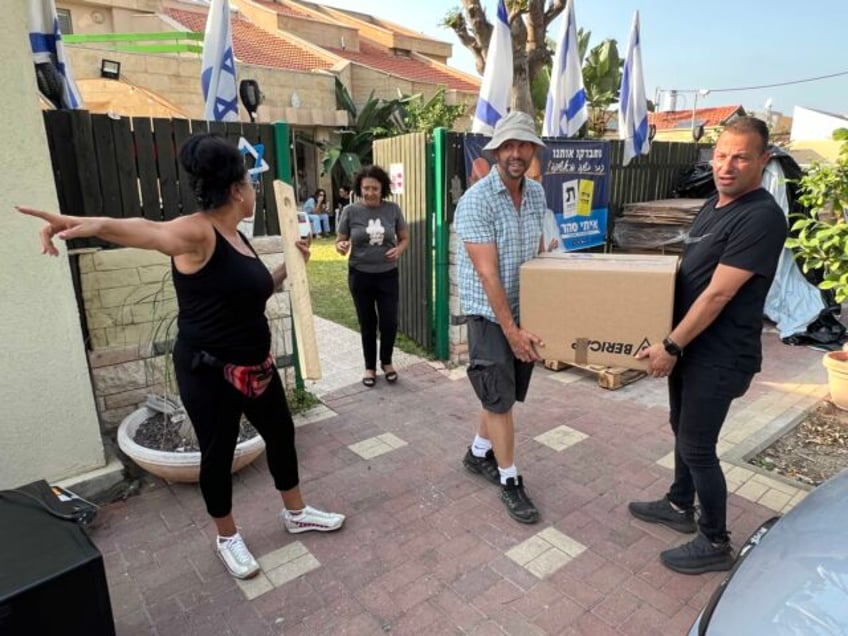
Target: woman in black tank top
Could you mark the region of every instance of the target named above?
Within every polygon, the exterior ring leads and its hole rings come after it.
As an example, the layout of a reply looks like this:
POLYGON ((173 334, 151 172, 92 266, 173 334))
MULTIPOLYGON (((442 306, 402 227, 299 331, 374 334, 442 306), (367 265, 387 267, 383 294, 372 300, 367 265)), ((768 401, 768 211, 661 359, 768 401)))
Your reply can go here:
MULTIPOLYGON (((47 221, 40 233, 43 254, 59 255, 51 239, 56 235, 63 240, 93 236, 123 246, 155 250, 171 256, 173 280, 178 302, 178 333, 173 356, 180 396, 196 432, 201 452, 200 486, 207 509, 217 528, 216 550, 233 577, 250 578, 261 570, 238 532, 232 512, 231 467, 242 415, 246 416, 265 441, 269 468, 283 502, 282 521, 288 532, 339 530, 345 519, 344 515, 320 511, 305 504, 301 495, 294 439, 294 427, 281 381, 270 352, 270 330, 264 313, 266 302, 287 276, 285 263, 270 273, 245 237, 237 230, 239 222, 254 215, 256 189, 238 149, 216 134, 201 134, 190 137, 180 149, 180 158, 202 210, 164 223, 139 218, 77 217, 59 215, 20 206, 18 211, 47 221)), ((296 244, 303 258, 309 259, 309 246, 304 240, 296 244)))

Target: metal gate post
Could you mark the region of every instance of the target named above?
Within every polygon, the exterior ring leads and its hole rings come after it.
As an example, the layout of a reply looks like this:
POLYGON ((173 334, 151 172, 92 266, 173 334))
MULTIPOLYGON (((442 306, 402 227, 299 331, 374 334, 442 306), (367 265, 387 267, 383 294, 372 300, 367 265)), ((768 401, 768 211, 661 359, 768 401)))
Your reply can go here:
POLYGON ((433 322, 435 329, 435 355, 437 359, 446 360, 449 356, 449 296, 450 292, 449 281, 450 252, 449 247, 449 227, 447 222, 446 195, 447 176, 446 171, 446 154, 447 128, 436 128, 433 134, 433 151, 431 165, 433 180, 433 187, 429 189, 434 200, 431 208, 433 216, 432 226, 433 230, 435 259, 434 266, 434 293, 435 297, 433 322))
MULTIPOLYGON (((292 181, 291 176, 291 152, 290 129, 288 123, 278 122, 273 124, 276 153, 275 161, 276 165, 276 178, 290 185, 292 181)), ((294 324, 292 319, 292 356, 295 373, 295 389, 302 391, 305 387, 301 371, 294 324)))

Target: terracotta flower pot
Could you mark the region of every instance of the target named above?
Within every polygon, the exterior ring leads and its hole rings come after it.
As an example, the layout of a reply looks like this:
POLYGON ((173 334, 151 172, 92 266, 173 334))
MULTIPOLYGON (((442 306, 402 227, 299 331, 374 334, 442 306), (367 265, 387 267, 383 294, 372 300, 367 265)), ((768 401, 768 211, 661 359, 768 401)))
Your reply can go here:
MULTIPOLYGON (((153 411, 145 407, 133 412, 122 421, 118 430, 117 441, 121 450, 143 469, 167 481, 193 483, 199 481, 200 459, 200 452, 176 452, 162 451, 146 448, 136 443, 133 438, 138 427, 152 415, 153 411)), ((232 472, 237 472, 261 455, 265 448, 265 444, 261 436, 257 436, 239 443, 235 450, 232 472)))
POLYGON ((823 359, 823 363, 828 372, 829 388, 832 402, 841 409, 848 410, 848 351, 835 351, 826 353, 823 359))

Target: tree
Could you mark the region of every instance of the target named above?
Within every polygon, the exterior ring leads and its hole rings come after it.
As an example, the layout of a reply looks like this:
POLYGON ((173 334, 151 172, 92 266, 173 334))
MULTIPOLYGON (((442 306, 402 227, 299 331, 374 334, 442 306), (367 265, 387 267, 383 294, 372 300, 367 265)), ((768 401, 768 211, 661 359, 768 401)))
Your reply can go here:
POLYGON ((603 136, 610 120, 616 113, 610 113, 609 106, 619 101, 619 97, 622 71, 624 60, 619 56, 616 39, 606 39, 590 50, 584 60, 582 69, 589 114, 589 129, 597 136, 603 136))
MULTIPOLYGON (((546 0, 506 0, 513 45, 513 108, 531 114, 535 113, 530 84, 542 69, 551 65, 551 52, 546 41, 546 35, 549 25, 565 10, 565 0, 550 0, 549 7, 545 8, 546 0)), ((454 31, 462 44, 473 53, 478 73, 482 76, 493 27, 481 5, 481 0, 461 0, 462 8, 456 7, 445 16, 443 24, 454 31)))
POLYGON ((446 103, 444 87, 440 87, 430 100, 425 102, 421 95, 413 96, 405 108, 403 119, 404 129, 397 132, 416 131, 429 132, 438 127, 452 128, 456 120, 466 112, 467 106, 463 104, 459 105, 450 105, 446 103))
POLYGON ((338 140, 319 144, 323 151, 322 172, 332 176, 334 190, 339 184, 351 182, 353 176, 362 166, 372 163, 372 145, 374 140, 394 135, 404 130, 403 112, 406 107, 417 96, 404 96, 390 100, 375 98, 373 90, 364 106, 358 109, 344 84, 337 78, 335 83, 337 106, 348 112, 350 123, 348 127, 337 131, 338 140))

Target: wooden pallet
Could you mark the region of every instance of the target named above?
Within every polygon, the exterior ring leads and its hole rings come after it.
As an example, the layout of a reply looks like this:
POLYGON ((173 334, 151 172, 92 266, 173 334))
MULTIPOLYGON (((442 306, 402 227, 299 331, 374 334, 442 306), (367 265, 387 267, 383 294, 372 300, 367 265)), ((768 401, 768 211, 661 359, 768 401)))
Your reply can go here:
POLYGON ((602 388, 610 390, 615 390, 632 383, 646 376, 646 372, 622 367, 610 367, 599 365, 568 363, 556 360, 545 360, 544 364, 546 368, 554 371, 558 371, 572 367, 595 373, 597 375, 598 385, 602 388))

